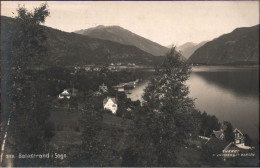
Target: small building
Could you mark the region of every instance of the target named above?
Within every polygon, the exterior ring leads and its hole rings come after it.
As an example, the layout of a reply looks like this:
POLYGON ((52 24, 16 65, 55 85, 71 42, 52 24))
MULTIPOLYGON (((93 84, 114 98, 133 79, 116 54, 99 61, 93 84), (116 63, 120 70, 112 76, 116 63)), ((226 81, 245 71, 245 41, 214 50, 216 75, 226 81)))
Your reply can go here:
POLYGON ((120 92, 124 92, 124 87, 117 87, 117 91, 120 92))
POLYGON ((211 135, 211 137, 214 137, 221 140, 224 140, 225 136, 224 134, 224 130, 220 129, 222 130, 216 131, 214 129, 211 135))
POLYGON ((114 89, 119 92, 124 92, 125 90, 124 86, 126 85, 124 84, 120 84, 116 86, 113 86, 114 89))
POLYGON ((211 139, 208 137, 203 136, 199 136, 197 137, 203 140, 206 140, 207 141, 211 139))
POLYGON ((111 97, 107 97, 107 98, 103 100, 103 104, 104 110, 108 110, 112 112, 114 115, 116 113, 118 108, 117 105, 116 99, 111 97))
POLYGON ((67 99, 70 99, 71 95, 66 88, 62 93, 59 94, 58 99, 65 99, 63 98, 67 99))
POLYGON ((244 146, 245 145, 244 142, 245 144, 245 139, 243 134, 239 129, 235 128, 233 132, 235 141, 235 144, 238 145, 244 146))
POLYGON ((208 149, 213 152, 213 156, 217 156, 217 155, 222 153, 222 151, 230 144, 227 141, 223 140, 221 140, 215 137, 211 137, 205 144, 208 149))
POLYGON ((72 97, 76 96, 78 94, 78 90, 73 88, 69 89, 64 89, 64 91, 63 92, 59 94, 58 99, 65 99, 63 98, 70 99, 72 97))
POLYGON ((107 86, 103 83, 103 84, 99 86, 99 91, 104 92, 102 93, 106 93, 108 90, 107 86))

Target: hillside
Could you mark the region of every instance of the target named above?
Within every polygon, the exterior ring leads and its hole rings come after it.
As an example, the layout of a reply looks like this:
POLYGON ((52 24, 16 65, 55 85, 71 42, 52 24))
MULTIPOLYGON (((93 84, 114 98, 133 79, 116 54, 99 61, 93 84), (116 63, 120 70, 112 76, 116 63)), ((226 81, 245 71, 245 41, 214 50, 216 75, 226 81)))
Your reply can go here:
POLYGON ((128 45, 132 45, 138 47, 138 48, 151 54, 157 56, 162 56, 166 54, 169 49, 156 43, 151 41, 136 34, 130 31, 118 26, 98 26, 96 27, 83 30, 75 31, 75 33, 85 35, 91 37, 96 38, 113 41, 119 43, 128 45))
POLYGON ((249 27, 238 28, 229 33, 221 36, 207 43, 195 51, 188 60, 189 63, 200 64, 214 65, 231 64, 236 64, 240 65, 249 64, 258 64, 259 60, 259 25, 255 25, 257 26, 249 27))
POLYGON ((188 42, 178 47, 177 48, 178 52, 179 50, 183 56, 187 59, 199 48, 204 45, 207 41, 203 41, 203 42, 197 44, 197 43, 188 42))
MULTIPOLYGON (((157 58, 149 53, 145 52, 134 46, 120 44, 112 41, 97 39, 84 36, 74 33, 69 33, 65 32, 55 29, 44 26, 48 38, 46 43, 48 50, 47 56, 44 60, 44 64, 51 65, 51 64, 68 66, 75 65, 79 65, 92 63, 101 64, 113 62, 131 63, 142 64, 153 64, 157 58)), ((9 38, 14 32, 14 28, 16 24, 14 19, 2 16, 1 15, 2 29, 2 46, 7 46, 2 48, 2 56, 5 57, 11 49, 7 48, 10 46, 8 42, 9 38)))

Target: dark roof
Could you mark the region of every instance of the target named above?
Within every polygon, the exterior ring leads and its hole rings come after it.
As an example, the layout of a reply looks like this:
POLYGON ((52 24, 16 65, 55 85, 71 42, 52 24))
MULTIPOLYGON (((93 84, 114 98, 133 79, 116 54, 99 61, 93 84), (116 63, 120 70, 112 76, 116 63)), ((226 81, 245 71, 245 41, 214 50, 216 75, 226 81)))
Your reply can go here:
POLYGON ((226 146, 226 148, 222 149, 226 151, 231 150, 239 150, 239 148, 235 145, 234 144, 232 141, 231 144, 230 142, 228 146, 226 146))
POLYGON ((221 140, 217 138, 213 137, 211 137, 210 140, 205 143, 205 145, 213 151, 217 153, 216 154, 222 153, 222 150, 226 148, 229 144, 230 143, 224 140, 221 140))
POLYGON ((217 131, 213 130, 213 134, 215 137, 220 139, 222 134, 224 134, 224 131, 222 130, 217 131))

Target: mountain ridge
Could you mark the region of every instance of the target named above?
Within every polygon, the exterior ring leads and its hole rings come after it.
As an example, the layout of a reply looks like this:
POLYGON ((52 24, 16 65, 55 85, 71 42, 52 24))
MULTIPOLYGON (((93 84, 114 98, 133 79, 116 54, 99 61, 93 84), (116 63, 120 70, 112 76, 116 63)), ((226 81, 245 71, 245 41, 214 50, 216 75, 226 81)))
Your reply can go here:
POLYGON ((75 33, 96 38, 108 40, 128 45, 133 45, 144 51, 149 53, 155 56, 164 56, 169 50, 168 48, 161 45, 148 39, 134 33, 122 27, 116 25, 108 26, 99 25, 99 26, 94 27, 86 29, 82 29, 77 31, 74 31, 75 33))
POLYGON ((197 43, 189 42, 185 43, 182 45, 177 47, 177 50, 182 52, 180 53, 187 59, 199 48, 205 44, 205 43, 209 41, 203 41, 199 43, 197 43))
MULTIPOLYGON (((48 53, 44 63, 48 65, 50 64, 70 66, 73 65, 78 65, 95 63, 98 64, 107 64, 112 62, 133 63, 138 64, 153 65, 158 59, 153 55, 141 50, 135 46, 127 45, 122 44, 106 40, 97 39, 81 35, 74 33, 70 33, 44 26, 43 26, 47 36, 46 46, 48 51, 48 53)), ((1 16, 2 32, 2 44, 8 46, 8 37, 14 32, 12 32, 15 25, 16 24, 14 19, 5 16, 1 16)), ((9 52, 7 48, 3 48, 2 50, 3 56, 9 52)))
POLYGON ((259 24, 251 27, 243 27, 234 29, 232 32, 222 35, 208 42, 198 49, 192 54, 188 60, 189 63, 198 64, 214 65, 229 64, 259 64, 259 24))

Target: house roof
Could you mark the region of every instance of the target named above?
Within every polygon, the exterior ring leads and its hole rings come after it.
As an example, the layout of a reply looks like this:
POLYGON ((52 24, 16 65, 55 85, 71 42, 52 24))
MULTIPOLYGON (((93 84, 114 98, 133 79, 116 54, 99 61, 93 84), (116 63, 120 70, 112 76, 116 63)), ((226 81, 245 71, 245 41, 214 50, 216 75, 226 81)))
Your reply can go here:
POLYGON ((221 138, 221 135, 225 132, 222 130, 217 131, 213 130, 213 134, 214 134, 216 138, 221 138))
POLYGON ((60 94, 60 95, 65 96, 67 96, 73 93, 73 92, 77 94, 78 92, 78 90, 74 88, 75 89, 72 88, 68 88, 70 89, 63 89, 65 90, 61 93, 60 94))
POLYGON ((114 98, 108 97, 103 100, 103 105, 105 105, 109 100, 110 98, 115 105, 116 103, 116 99, 114 98))
POLYGON ((216 154, 218 154, 222 152, 222 150, 224 150, 230 143, 224 140, 221 140, 217 138, 213 137, 211 138, 209 138, 211 139, 207 141, 205 145, 209 148, 213 150, 212 151, 216 152, 216 154))
POLYGON ((66 88, 60 95, 64 95, 65 96, 70 95, 70 94, 66 88))
POLYGON ((230 142, 225 148, 224 150, 223 148, 223 151, 232 150, 239 150, 239 149, 236 145, 235 146, 233 142, 230 142))
POLYGON ((235 128, 233 132, 234 133, 237 131, 238 132, 243 135, 243 134, 239 129, 235 128))

